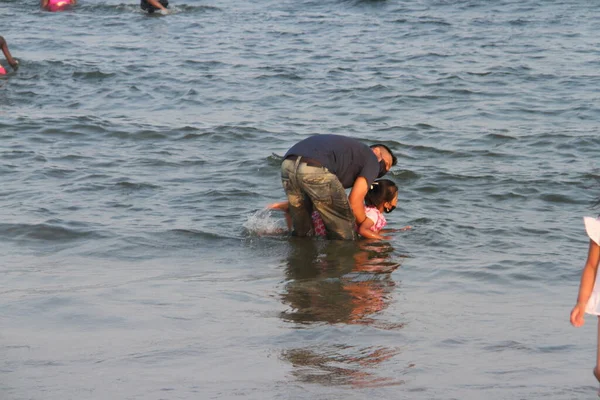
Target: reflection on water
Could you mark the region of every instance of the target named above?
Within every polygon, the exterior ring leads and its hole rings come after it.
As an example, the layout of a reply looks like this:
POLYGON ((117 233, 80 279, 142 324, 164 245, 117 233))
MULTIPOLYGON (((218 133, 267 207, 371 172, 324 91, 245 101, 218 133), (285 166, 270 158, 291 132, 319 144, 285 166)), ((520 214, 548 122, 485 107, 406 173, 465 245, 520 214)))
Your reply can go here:
POLYGON ((378 376, 369 370, 374 369, 377 365, 400 353, 400 348, 375 347, 359 348, 351 346, 335 345, 333 346, 317 346, 308 348, 292 349, 283 353, 283 358, 287 359, 294 367, 292 375, 300 381, 308 383, 316 383, 326 385, 350 385, 360 387, 370 387, 399 385, 405 382, 398 379, 378 376))
POLYGON ((291 308, 281 314, 283 319, 301 324, 317 322, 340 323, 371 323, 369 316, 382 310, 389 304, 391 294, 395 284, 390 275, 400 264, 392 260, 393 247, 387 242, 357 242, 298 240, 292 242, 286 270, 287 282, 281 295, 282 299, 291 308))
POLYGON ((293 323, 296 328, 311 329, 330 324, 343 324, 365 327, 349 337, 336 337, 336 343, 327 342, 326 338, 311 340, 310 345, 283 351, 282 357, 294 366, 293 375, 300 381, 329 385, 382 386, 402 384, 401 380, 376 375, 377 369, 382 369, 381 364, 400 353, 400 348, 360 343, 360 334, 368 329, 401 329, 404 324, 386 322, 376 317, 390 305, 396 283, 390 274, 399 267, 398 255, 394 255, 394 249, 389 243, 364 241, 354 242, 292 239, 286 265, 286 281, 281 294, 281 299, 289 308, 280 314, 284 321, 293 323))

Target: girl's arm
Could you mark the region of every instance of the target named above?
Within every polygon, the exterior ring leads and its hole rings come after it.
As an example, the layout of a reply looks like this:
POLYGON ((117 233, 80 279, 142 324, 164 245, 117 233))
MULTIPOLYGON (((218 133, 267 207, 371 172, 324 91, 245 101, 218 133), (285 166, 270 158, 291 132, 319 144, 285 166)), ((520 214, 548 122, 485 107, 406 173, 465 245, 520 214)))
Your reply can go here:
POLYGON ((374 224, 374 223, 370 218, 366 217, 363 223, 359 226, 358 233, 362 236, 369 239, 377 239, 381 240, 386 238, 382 236, 375 232, 370 229, 374 224))
POLYGON ((383 229, 379 232, 386 233, 390 233, 404 231, 412 229, 412 226, 406 226, 402 228, 395 228, 383 229))
POLYGON ((597 274, 598 266, 600 259, 600 246, 590 239, 587 261, 582 272, 577 302, 571 313, 570 320, 571 324, 576 327, 581 327, 584 323, 585 308, 592 292, 597 274))
POLYGON ((48 0, 40 0, 40 7, 43 9, 47 8, 48 2, 48 0))

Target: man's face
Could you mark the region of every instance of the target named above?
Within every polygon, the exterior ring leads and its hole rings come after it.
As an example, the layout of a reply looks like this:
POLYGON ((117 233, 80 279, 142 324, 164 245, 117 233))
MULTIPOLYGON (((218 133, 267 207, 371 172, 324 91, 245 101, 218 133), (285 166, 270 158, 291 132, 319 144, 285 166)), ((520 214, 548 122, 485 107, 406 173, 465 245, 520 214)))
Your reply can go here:
POLYGON ((374 148, 374 152, 376 155, 381 166, 379 176, 377 177, 381 177, 391 169, 392 165, 392 157, 386 149, 379 147, 374 148))
POLYGON ((388 173, 392 166, 392 156, 384 149, 381 151, 382 155, 382 159, 384 160, 386 167, 386 173, 387 171, 388 173))

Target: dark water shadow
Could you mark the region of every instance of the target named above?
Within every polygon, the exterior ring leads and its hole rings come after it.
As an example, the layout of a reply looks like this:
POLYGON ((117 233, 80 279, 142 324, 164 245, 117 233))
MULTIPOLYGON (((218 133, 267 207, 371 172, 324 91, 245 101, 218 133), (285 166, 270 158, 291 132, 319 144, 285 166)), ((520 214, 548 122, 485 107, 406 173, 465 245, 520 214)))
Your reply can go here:
POLYGON ((286 261, 286 280, 280 295, 281 301, 289 307, 280 313, 280 318, 305 332, 309 329, 310 345, 303 341, 302 346, 284 350, 280 356, 294 367, 292 374, 298 381, 331 385, 346 385, 356 387, 375 387, 397 385, 405 383, 398 376, 386 377, 384 362, 401 353, 401 347, 373 344, 372 337, 377 338, 379 329, 398 330, 404 326, 402 322, 390 323, 379 315, 390 305, 397 282, 390 276, 401 264, 402 256, 396 255, 390 243, 366 241, 352 242, 291 239, 289 251, 286 261), (335 335, 341 330, 345 334, 335 335))
POLYGON ((385 309, 389 303, 395 283, 390 274, 400 266, 400 262, 392 258, 393 248, 388 242, 354 242, 303 240, 293 241, 287 260, 286 281, 281 299, 291 307, 280 315, 282 319, 299 324, 309 324, 317 322, 359 324, 368 324, 373 322, 369 316, 385 309))

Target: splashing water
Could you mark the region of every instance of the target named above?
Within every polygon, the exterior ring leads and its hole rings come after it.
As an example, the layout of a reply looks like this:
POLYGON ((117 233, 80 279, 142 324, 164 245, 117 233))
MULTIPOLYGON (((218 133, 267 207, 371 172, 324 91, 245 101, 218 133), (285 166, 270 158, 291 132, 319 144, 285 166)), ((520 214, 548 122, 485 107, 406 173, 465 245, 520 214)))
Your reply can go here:
POLYGON ((282 235, 289 233, 282 213, 276 212, 282 217, 279 218, 273 214, 273 210, 266 208, 256 212, 248 217, 247 221, 242 225, 248 234, 252 236, 282 235))

